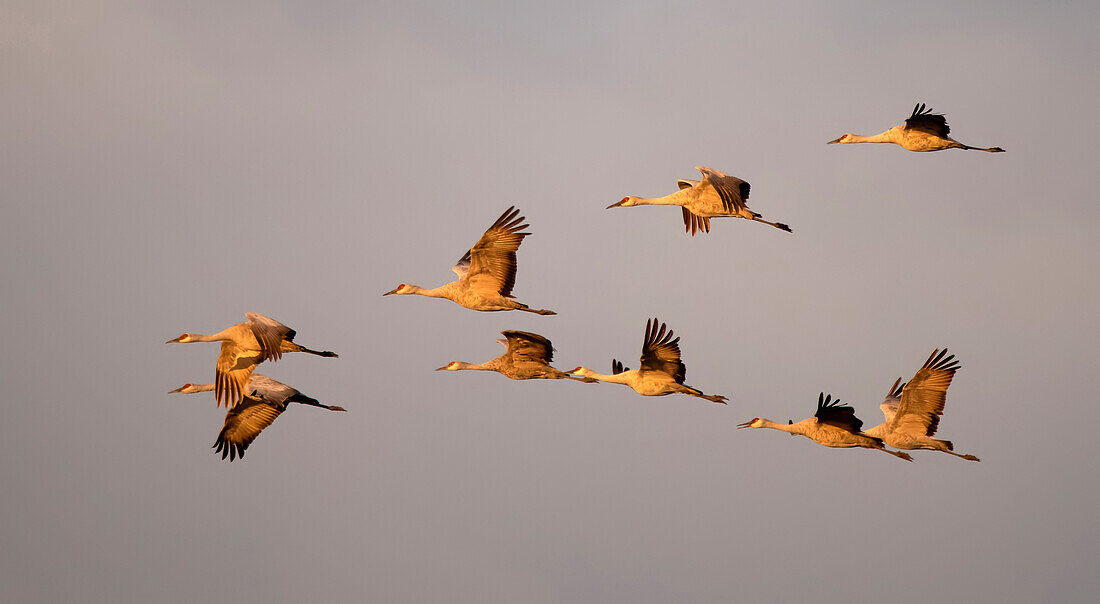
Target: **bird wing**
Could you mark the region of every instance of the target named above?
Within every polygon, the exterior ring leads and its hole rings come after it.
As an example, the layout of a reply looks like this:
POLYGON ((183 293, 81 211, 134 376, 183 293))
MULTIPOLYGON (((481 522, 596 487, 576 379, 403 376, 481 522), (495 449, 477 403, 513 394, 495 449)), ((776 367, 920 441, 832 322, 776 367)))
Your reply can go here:
POLYGON ((686 366, 681 361, 681 353, 678 345, 679 337, 673 339, 673 330, 666 330, 666 326, 663 322, 658 326, 658 318, 648 320, 640 359, 641 369, 645 371, 659 371, 673 377, 677 383, 683 383, 686 376, 686 366))
POLYGON ((709 182, 716 191, 723 203, 725 211, 731 213, 746 209, 746 203, 749 197, 750 187, 749 183, 716 170, 700 166, 695 167, 704 177, 704 182, 709 182))
POLYGON ((690 188, 700 183, 700 181, 689 179, 677 179, 677 184, 680 189, 690 188))
POLYGON ((612 375, 616 375, 624 372, 629 370, 629 368, 625 367, 622 362, 613 359, 612 364, 612 375))
POLYGON ((472 289, 498 294, 505 297, 511 297, 511 291, 514 285, 517 264, 516 253, 524 237, 531 233, 520 232, 529 224, 520 224, 524 219, 514 207, 509 208, 490 226, 479 240, 469 251, 470 264, 465 278, 472 289))
POLYGON ((262 353, 252 350, 242 348, 232 340, 223 340, 221 346, 221 351, 216 365, 215 388, 215 396, 219 407, 224 402, 228 409, 240 403, 246 392, 247 385, 255 367, 264 360, 262 353))
POLYGON ((510 330, 501 332, 507 339, 507 354, 512 356, 513 362, 520 360, 532 361, 542 364, 549 364, 553 357, 553 349, 551 341, 540 335, 528 332, 510 330))
POLYGON ((249 312, 245 314, 249 322, 249 326, 261 348, 263 360, 279 360, 282 354, 281 347, 283 340, 292 341, 296 333, 293 329, 269 317, 256 313, 249 312))
POLYGON ((276 407, 281 410, 285 409, 287 401, 300 392, 294 388, 263 375, 253 373, 248 381, 246 388, 246 396, 276 407))
POLYGON ((229 457, 231 462, 237 457, 243 458, 245 451, 254 439, 281 414, 282 410, 257 399, 246 397, 241 403, 227 412, 225 422, 213 446, 216 453, 221 453, 222 459, 229 457))
POLYGON ((954 355, 947 356, 947 348, 934 350, 922 367, 906 385, 902 391, 897 413, 890 425, 890 431, 919 436, 933 436, 938 428, 939 418, 945 408, 946 392, 952 381, 954 375, 960 366, 954 355))
POLYGON ((707 217, 702 217, 694 214, 685 207, 681 207, 683 218, 685 225, 685 232, 690 232, 693 237, 697 231, 709 233, 710 225, 710 219, 707 217))
POLYGON ((451 269, 460 279, 466 276, 469 270, 471 263, 471 253, 469 249, 464 254, 451 269))
POLYGON ((906 130, 911 130, 925 132, 940 137, 947 137, 951 128, 947 125, 945 117, 941 114, 932 113, 932 110, 921 103, 916 105, 910 117, 905 120, 906 130))
POLYGON ((901 392, 905 385, 901 382, 902 378, 898 378, 888 391, 883 403, 880 406, 885 419, 885 423, 889 424, 895 416, 900 400, 901 392))
POLYGON ((834 426, 853 433, 859 433, 864 423, 856 417, 853 408, 842 403, 839 398, 833 400, 831 395, 825 395, 822 391, 819 395, 817 410, 815 416, 819 423, 834 426))

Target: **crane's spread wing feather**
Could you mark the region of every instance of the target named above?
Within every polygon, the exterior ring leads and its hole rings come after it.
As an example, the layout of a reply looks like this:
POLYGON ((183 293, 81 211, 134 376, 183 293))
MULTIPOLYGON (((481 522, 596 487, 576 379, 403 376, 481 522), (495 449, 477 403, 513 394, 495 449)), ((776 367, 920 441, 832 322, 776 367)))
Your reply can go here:
POLYGON ((223 340, 221 346, 221 351, 216 365, 215 386, 215 396, 219 407, 223 402, 228 409, 240 403, 246 392, 246 387, 256 366, 264 360, 263 354, 253 350, 243 349, 234 342, 229 340, 223 340))
POLYGON ((694 214, 686 208, 682 207, 683 218, 685 225, 685 232, 690 232, 693 237, 697 231, 709 233, 710 227, 710 221, 709 217, 702 217, 694 214))
POLYGON ((931 109, 926 107, 923 103, 919 103, 914 108, 913 112, 910 117, 905 120, 906 129, 911 130, 925 132, 940 137, 946 138, 950 132, 950 128, 946 122, 944 115, 933 113, 931 109))
POLYGON ((900 402, 895 416, 889 427, 890 431, 918 436, 933 436, 938 428, 939 420, 944 410, 947 390, 960 366, 954 355, 947 356, 947 348, 941 351, 937 349, 931 354, 922 367, 905 386, 901 393, 900 402))
POLYGON ((700 183, 700 181, 689 179, 678 179, 677 182, 679 189, 683 189, 690 188, 700 183))
POLYGON ((451 269, 460 279, 466 276, 469 270, 471 263, 471 253, 469 249, 465 253, 451 269))
POLYGON ((673 330, 666 330, 666 325, 655 318, 648 321, 640 359, 641 369, 645 371, 658 371, 666 374, 675 379, 676 383, 682 384, 686 376, 686 366, 681 361, 681 354, 678 344, 679 338, 673 338, 673 330))
POLYGON ((750 187, 749 183, 716 170, 700 166, 695 167, 704 177, 704 181, 709 182, 716 191, 723 203, 725 211, 729 213, 735 213, 747 208, 746 203, 749 197, 750 187))
POLYGON ((296 395, 300 394, 297 389, 260 374, 253 373, 248 381, 246 389, 248 396, 273 406, 285 411, 287 401, 296 395))
POLYGON ((902 390, 906 385, 901 382, 902 378, 898 378, 888 391, 883 403, 880 406, 884 416, 884 421, 887 425, 892 421, 895 416, 900 400, 902 390))
POLYGON ((629 370, 629 368, 624 366, 623 363, 613 358, 612 365, 612 375, 616 375, 624 372, 629 370))
POLYGON ((540 335, 528 332, 508 330, 501 332, 507 339, 507 354, 511 356, 514 363, 518 361, 530 361, 542 364, 550 364, 553 359, 553 349, 551 341, 540 335))
POLYGON ((249 326, 252 332, 260 346, 263 360, 279 360, 282 354, 281 347, 283 340, 292 341, 296 333, 293 329, 269 317, 256 313, 248 312, 245 317, 249 320, 249 326))
POLYGON ((842 403, 840 398, 833 400, 831 395, 826 396, 822 391, 819 395, 817 410, 815 416, 819 423, 834 426, 853 433, 859 433, 864 423, 856 417, 853 408, 842 403))
POLYGON ((470 265, 465 278, 472 289, 511 298, 511 291, 514 285, 517 265, 516 252, 524 237, 530 234, 522 231, 529 224, 521 224, 524 219, 514 207, 509 208, 490 226, 479 240, 469 251, 470 265))
POLYGON ((213 446, 216 453, 221 453, 222 459, 229 457, 231 462, 238 457, 243 458, 246 449, 265 428, 271 425, 283 411, 255 398, 246 397, 241 403, 227 412, 225 422, 213 446))

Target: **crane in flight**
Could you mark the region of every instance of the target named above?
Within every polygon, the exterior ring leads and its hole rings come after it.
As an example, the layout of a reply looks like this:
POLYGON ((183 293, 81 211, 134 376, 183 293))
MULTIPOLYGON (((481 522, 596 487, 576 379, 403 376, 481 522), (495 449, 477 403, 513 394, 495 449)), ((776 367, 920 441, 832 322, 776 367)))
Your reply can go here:
POLYGON ((574 376, 551 367, 554 351, 551 341, 541 335, 521 331, 508 330, 501 332, 506 338, 496 340, 507 347, 505 353, 485 363, 473 364, 454 360, 436 371, 448 371, 471 370, 494 371, 514 380, 539 379, 567 379, 592 383, 598 382, 594 379, 574 376))
MULTIPOLYGON (((291 402, 342 412, 347 410, 339 406, 323 404, 291 387, 260 374, 252 373, 247 382, 246 393, 241 403, 228 410, 224 424, 213 446, 215 453, 220 453, 223 460, 228 456, 231 463, 238 457, 243 458, 246 450, 261 432, 273 423, 291 402)), ((215 384, 193 384, 189 383, 169 393, 195 393, 209 391, 215 388, 215 384)))
POLYGON ((214 387, 216 400, 219 406, 224 402, 227 407, 232 407, 242 401, 246 384, 255 367, 266 360, 278 361, 283 353, 302 352, 324 357, 338 357, 336 353, 329 351, 316 351, 292 342, 297 332, 282 323, 261 314, 249 312, 246 316, 247 322, 236 324, 212 335, 185 333, 165 343, 221 342, 221 351, 217 361, 214 387))
POLYGON ((934 113, 923 104, 917 104, 909 118, 905 122, 879 134, 871 136, 864 136, 847 133, 826 144, 881 143, 894 143, 910 151, 919 152, 929 152, 955 148, 959 149, 984 151, 994 153, 1005 152, 1001 147, 982 148, 965 145, 949 137, 950 128, 946 122, 944 115, 934 113))
POLYGON ((534 309, 513 299, 512 292, 517 268, 516 253, 525 236, 531 233, 520 232, 530 225, 520 224, 524 219, 513 205, 507 209, 485 232, 472 248, 463 255, 452 269, 460 278, 456 281, 431 289, 403 283, 383 295, 408 295, 412 294, 447 299, 467 308, 480 311, 496 311, 517 310, 543 315, 555 315, 552 310, 534 309))
POLYGON ((680 338, 673 339, 673 330, 666 330, 666 325, 656 318, 648 320, 640 360, 640 368, 632 370, 623 366, 622 362, 612 359, 612 375, 599 374, 584 366, 577 367, 568 373, 605 382, 628 385, 639 394, 647 396, 662 396, 677 393, 705 399, 712 402, 726 404, 727 397, 719 395, 707 395, 696 389, 684 384, 686 373, 686 366, 681 360, 681 355, 678 343, 680 338))
POLYGON ((752 211, 747 206, 750 189, 749 183, 720 171, 701 166, 694 167, 703 175, 702 180, 681 179, 677 181, 679 188, 677 192, 658 198, 644 198, 628 196, 606 208, 641 206, 639 205, 670 205, 681 206, 685 230, 694 236, 697 231, 709 233, 711 218, 728 217, 737 217, 764 223, 788 232, 792 232, 787 224, 765 221, 760 214, 752 211))
POLYGON ((968 454, 954 453, 952 441, 934 439, 946 401, 946 392, 960 366, 954 355, 947 356, 947 348, 934 350, 922 367, 907 383, 902 384, 898 377, 880 406, 886 422, 863 432, 868 435, 882 439, 888 445, 895 448, 910 450, 923 449, 940 451, 969 461, 981 461, 978 457, 968 454))
POLYGON ((885 448, 882 439, 860 432, 863 422, 856 417, 853 408, 842 403, 839 399, 833 400, 831 395, 826 396, 823 392, 819 394, 817 411, 813 417, 797 422, 782 424, 763 418, 758 417, 738 425, 738 428, 768 428, 806 437, 823 446, 838 448, 849 448, 858 447, 878 450, 908 461, 912 461, 912 457, 903 452, 892 451, 885 448))

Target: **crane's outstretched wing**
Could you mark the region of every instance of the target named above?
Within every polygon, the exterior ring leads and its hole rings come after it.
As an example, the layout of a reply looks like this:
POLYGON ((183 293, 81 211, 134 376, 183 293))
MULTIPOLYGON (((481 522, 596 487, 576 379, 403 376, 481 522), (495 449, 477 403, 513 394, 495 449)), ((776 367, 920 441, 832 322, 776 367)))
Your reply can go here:
POLYGON ((520 232, 529 224, 521 224, 524 219, 513 206, 507 209, 489 228, 470 250, 470 264, 466 277, 471 288, 487 293, 510 297, 515 282, 516 266, 516 252, 524 237, 531 233, 520 232))
POLYGON ((469 270, 471 263, 471 253, 469 249, 465 253, 451 269, 460 279, 466 276, 469 270))
POLYGON ((276 407, 284 411, 287 401, 299 393, 296 389, 264 375, 252 373, 246 387, 246 394, 250 397, 276 407))
POLYGON ((700 181, 689 179, 678 179, 677 184, 680 189, 690 188, 700 183, 700 181))
POLYGON ((819 423, 834 426, 853 433, 859 433, 864 423, 856 417, 853 408, 842 403, 840 399, 833 400, 831 395, 826 396, 822 391, 819 395, 817 410, 815 415, 819 423))
POLYGON ((690 232, 693 237, 697 231, 709 233, 710 225, 710 221, 709 217, 702 217, 694 214, 686 208, 682 207, 683 218, 685 225, 685 232, 690 232))
POLYGON ((945 406, 946 392, 952 381, 954 375, 960 366, 954 355, 946 356, 948 352, 946 348, 941 351, 937 349, 931 354, 922 367, 904 387, 896 414, 889 427, 890 431, 894 432, 919 436, 933 436, 938 428, 939 420, 945 406))
POLYGON ((746 203, 749 197, 750 187, 749 183, 716 170, 700 166, 695 167, 704 177, 704 182, 708 182, 715 189, 723 203, 725 211, 729 213, 739 212, 747 207, 746 203))
POLYGON ((616 375, 624 372, 629 370, 629 368, 624 366, 622 362, 613 359, 612 364, 612 375, 616 375))
POLYGON ((641 369, 645 371, 659 371, 673 377, 677 383, 683 383, 686 375, 686 366, 681 361, 681 353, 678 345, 679 337, 673 339, 673 330, 666 330, 666 326, 663 322, 658 326, 658 319, 647 320, 646 332, 640 359, 641 369))
POLYGON ((293 329, 269 317, 256 313, 249 312, 245 314, 249 322, 249 326, 261 348, 263 360, 279 360, 282 354, 281 347, 283 340, 292 341, 296 333, 293 329))
POLYGON ((548 364, 552 362, 553 356, 553 349, 551 341, 540 335, 528 332, 508 330, 501 332, 507 339, 507 354, 511 355, 513 362, 520 360, 533 361, 542 364, 548 364))
POLYGON ((255 350, 243 349, 234 342, 229 340, 222 341, 220 354, 216 365, 215 386, 215 395, 218 406, 224 403, 228 409, 240 403, 247 391, 247 384, 256 366, 264 360, 263 352, 259 353, 255 350))
POLYGON ((896 414, 902 390, 906 385, 901 382, 902 378, 898 378, 888 391, 883 403, 879 406, 885 418, 885 423, 888 424, 892 421, 896 414))
POLYGON ((271 425, 280 414, 282 410, 254 398, 246 397, 240 404, 228 411, 224 424, 212 448, 224 459, 228 456, 231 462, 238 457, 243 458, 245 451, 255 438, 267 427, 271 425))
POLYGON ((916 105, 910 117, 905 120, 906 125, 906 129, 910 130, 926 132, 933 135, 941 137, 947 137, 951 128, 947 125, 945 117, 941 114, 932 113, 932 110, 922 103, 916 105))

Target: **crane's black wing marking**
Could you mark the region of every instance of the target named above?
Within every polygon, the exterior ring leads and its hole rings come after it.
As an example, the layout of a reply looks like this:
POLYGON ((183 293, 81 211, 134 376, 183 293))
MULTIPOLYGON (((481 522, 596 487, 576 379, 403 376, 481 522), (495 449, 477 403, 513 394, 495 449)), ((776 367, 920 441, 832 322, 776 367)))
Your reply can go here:
POLYGON ((947 125, 945 117, 941 114, 932 113, 932 110, 923 104, 917 104, 914 109, 910 117, 906 119, 906 129, 911 130, 924 132, 941 137, 947 137, 951 128, 947 125))
POLYGON ((819 399, 815 416, 820 423, 834 426, 853 433, 860 433, 863 422, 856 417, 853 408, 842 403, 840 399, 833 400, 831 395, 826 396, 823 392, 819 394, 819 399))

